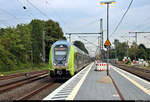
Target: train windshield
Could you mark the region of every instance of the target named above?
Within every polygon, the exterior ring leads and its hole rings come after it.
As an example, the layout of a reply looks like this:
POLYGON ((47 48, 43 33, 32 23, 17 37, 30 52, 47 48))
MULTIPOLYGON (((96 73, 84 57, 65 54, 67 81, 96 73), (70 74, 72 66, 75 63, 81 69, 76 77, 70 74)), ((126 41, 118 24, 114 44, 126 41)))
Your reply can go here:
POLYGON ((57 45, 55 48, 54 52, 55 56, 55 60, 57 61, 57 60, 61 61, 59 60, 66 60, 67 54, 67 46, 63 45, 57 45))
POLYGON ((57 56, 61 55, 60 56, 66 55, 66 51, 55 51, 55 55, 59 55, 57 56))

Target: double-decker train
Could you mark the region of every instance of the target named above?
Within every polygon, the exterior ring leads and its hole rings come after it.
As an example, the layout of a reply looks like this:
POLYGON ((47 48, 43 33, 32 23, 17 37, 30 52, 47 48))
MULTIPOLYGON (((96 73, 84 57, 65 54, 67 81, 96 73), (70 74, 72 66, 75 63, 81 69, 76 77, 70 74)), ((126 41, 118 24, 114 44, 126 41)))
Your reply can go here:
POLYGON ((90 56, 82 51, 78 48, 67 41, 65 40, 61 40, 57 41, 51 46, 49 58, 49 62, 50 76, 53 78, 69 78, 76 74, 79 71, 85 66, 90 63, 90 56))

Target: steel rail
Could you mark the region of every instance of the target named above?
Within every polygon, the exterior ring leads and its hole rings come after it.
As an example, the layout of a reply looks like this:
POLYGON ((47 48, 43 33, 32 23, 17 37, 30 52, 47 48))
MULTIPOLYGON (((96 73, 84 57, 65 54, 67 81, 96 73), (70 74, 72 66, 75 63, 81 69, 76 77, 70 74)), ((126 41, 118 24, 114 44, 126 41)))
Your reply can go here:
POLYGON ((30 75, 39 73, 43 72, 47 72, 47 70, 42 70, 44 71, 37 71, 24 73, 14 74, 4 76, 0 76, 0 81, 3 80, 7 80, 8 79, 20 77, 26 75, 24 74, 29 74, 30 75))
POLYGON ((43 86, 42 86, 39 88, 23 96, 16 99, 17 100, 26 100, 37 94, 43 90, 44 89, 45 89, 50 86, 54 85, 54 83, 52 82, 50 83, 48 83, 43 86))
POLYGON ((15 82, 17 83, 13 82, 12 84, 8 83, 10 84, 5 84, 1 87, 0 88, 0 94, 4 93, 5 92, 13 89, 21 86, 35 81, 38 80, 39 80, 48 76, 48 74, 46 73, 42 73, 42 74, 31 77, 27 80, 28 79, 26 79, 19 81, 15 82))

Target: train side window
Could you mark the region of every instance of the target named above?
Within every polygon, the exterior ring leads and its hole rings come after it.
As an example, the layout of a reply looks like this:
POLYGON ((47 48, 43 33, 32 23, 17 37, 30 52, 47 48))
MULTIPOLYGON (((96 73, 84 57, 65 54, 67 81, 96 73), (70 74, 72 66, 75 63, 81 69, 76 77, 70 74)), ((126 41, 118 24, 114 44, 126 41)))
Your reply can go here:
POLYGON ((74 62, 77 63, 77 54, 75 52, 74 57, 74 62))
POLYGON ((80 54, 78 53, 76 54, 77 60, 78 61, 82 60, 82 58, 80 54))

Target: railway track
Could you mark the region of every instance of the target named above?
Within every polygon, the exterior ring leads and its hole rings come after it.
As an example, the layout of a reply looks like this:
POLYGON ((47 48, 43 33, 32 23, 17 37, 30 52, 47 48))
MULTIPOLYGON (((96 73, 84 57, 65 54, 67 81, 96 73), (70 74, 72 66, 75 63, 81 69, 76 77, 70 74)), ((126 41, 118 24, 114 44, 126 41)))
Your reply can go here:
MULTIPOLYGON (((40 73, 39 73, 32 75, 28 76, 30 77, 25 77, 22 79, 20 79, 16 81, 0 84, 0 99, 4 100, 8 99, 6 100, 28 100, 33 99, 34 101, 35 97, 37 99, 41 99, 48 95, 48 94, 54 90, 59 86, 63 83, 62 82, 58 82, 50 78, 48 72, 43 71, 40 73)), ((5 81, 3 80, 1 81, 0 82, 1 82, 5 81)), ((11 80, 10 78, 9 80, 11 80)))
POLYGON ((21 86, 35 81, 38 80, 39 80, 48 76, 47 72, 43 72, 45 73, 39 73, 34 75, 27 78, 22 79, 8 83, 2 84, 0 86, 0 94, 4 93, 5 92, 13 89, 21 86))
POLYGON ((120 64, 122 65, 116 64, 111 64, 119 68, 131 73, 136 75, 148 81, 150 81, 150 70, 136 67, 134 66, 128 66, 124 65, 120 64))
POLYGON ((25 73, 21 73, 8 75, 4 76, 0 76, 0 80, 6 80, 19 77, 24 76, 27 74, 30 75, 32 75, 44 72, 48 72, 48 70, 44 70, 42 71, 37 71, 25 73))
POLYGON ((35 90, 31 91, 31 92, 26 94, 23 96, 16 99, 17 100, 27 100, 34 96, 35 95, 36 95, 43 90, 50 86, 54 85, 54 82, 50 82, 52 83, 48 83, 35 90))

